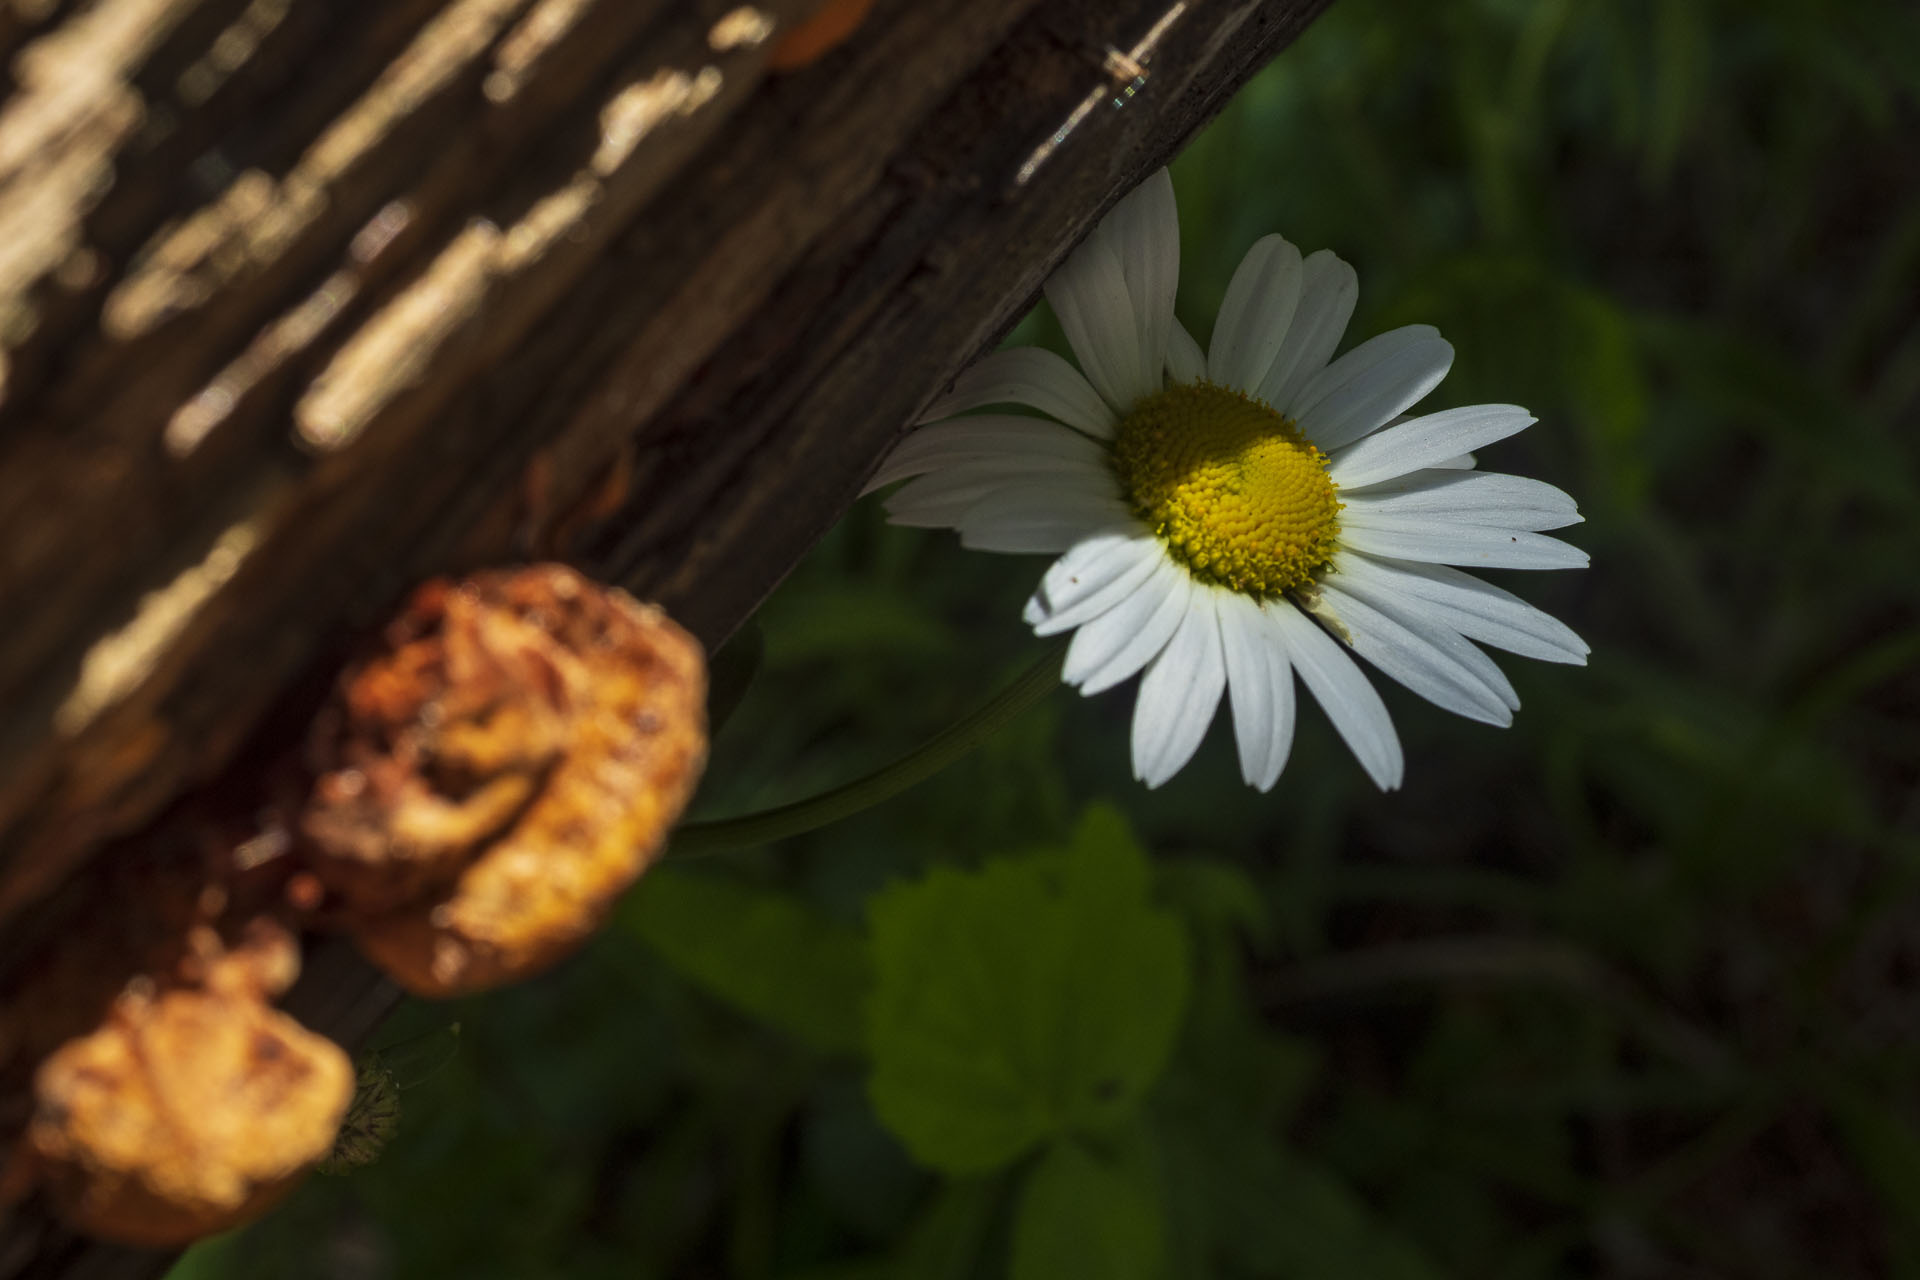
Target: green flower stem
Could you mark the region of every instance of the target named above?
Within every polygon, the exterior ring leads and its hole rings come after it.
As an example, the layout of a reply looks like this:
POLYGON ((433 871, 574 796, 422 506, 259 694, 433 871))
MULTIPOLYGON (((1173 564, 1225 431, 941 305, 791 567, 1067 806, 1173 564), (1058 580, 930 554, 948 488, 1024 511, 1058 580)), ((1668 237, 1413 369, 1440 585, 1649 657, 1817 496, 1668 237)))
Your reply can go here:
POLYGON ((667 857, 683 857, 763 845, 820 828, 880 803, 930 777, 986 741, 1058 684, 1067 641, 1063 636, 1048 645, 1042 657, 985 705, 938 733, 909 754, 857 780, 800 801, 736 817, 681 825, 670 838, 667 857))

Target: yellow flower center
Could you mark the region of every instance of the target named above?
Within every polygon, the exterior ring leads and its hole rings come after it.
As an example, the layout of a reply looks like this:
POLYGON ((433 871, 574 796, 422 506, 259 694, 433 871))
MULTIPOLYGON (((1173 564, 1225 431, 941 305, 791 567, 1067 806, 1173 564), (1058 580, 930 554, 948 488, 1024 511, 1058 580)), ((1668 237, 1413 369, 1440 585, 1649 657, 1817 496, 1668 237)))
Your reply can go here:
POLYGON ((1203 383, 1173 386, 1139 401, 1118 427, 1113 457, 1123 492, 1133 508, 1194 577, 1259 599, 1276 597, 1311 580, 1335 552, 1340 507, 1324 455, 1303 437, 1295 424, 1265 404, 1233 390, 1203 383))

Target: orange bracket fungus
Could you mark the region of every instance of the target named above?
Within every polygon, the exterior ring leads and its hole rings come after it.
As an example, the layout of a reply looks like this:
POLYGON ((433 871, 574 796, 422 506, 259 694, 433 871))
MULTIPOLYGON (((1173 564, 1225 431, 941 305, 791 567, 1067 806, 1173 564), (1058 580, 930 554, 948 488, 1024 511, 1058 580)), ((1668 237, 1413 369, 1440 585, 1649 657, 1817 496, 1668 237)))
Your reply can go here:
POLYGON ((344 1051, 271 1007, 300 974, 300 942, 276 895, 285 868, 255 863, 257 842, 225 840, 197 818, 179 822, 148 839, 113 850, 89 910, 15 976, 0 1014, 0 1100, 23 1127, 8 1172, 6 1197, 19 1198, 39 1185, 60 1215, 89 1234, 148 1247, 176 1246, 251 1217, 292 1186, 306 1167, 326 1154, 351 1094, 352 1068, 344 1051))
POLYGON ((353 1067, 341 1048, 260 1001, 236 994, 180 989, 153 995, 136 990, 119 999, 101 1028, 61 1045, 41 1066, 36 1080, 37 1110, 26 1135, 53 1199, 80 1230, 150 1247, 180 1245, 258 1214, 291 1188, 308 1167, 328 1154, 353 1090, 353 1067))
POLYGON ((705 668, 699 644, 657 610, 555 564, 479 575, 462 584, 431 583, 419 590, 386 634, 384 650, 343 678, 336 707, 316 728, 313 750, 317 776, 300 821, 309 866, 344 908, 341 917, 366 955, 408 989, 423 995, 451 995, 495 986, 542 969, 579 946, 657 853, 698 778, 705 754, 705 668))

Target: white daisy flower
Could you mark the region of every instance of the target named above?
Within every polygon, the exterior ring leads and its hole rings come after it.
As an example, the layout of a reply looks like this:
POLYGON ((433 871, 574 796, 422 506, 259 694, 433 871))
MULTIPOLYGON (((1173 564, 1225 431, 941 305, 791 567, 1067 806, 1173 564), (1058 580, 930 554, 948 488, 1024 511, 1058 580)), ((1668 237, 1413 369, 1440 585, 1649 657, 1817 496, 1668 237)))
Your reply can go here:
POLYGON ((1472 451, 1518 433, 1536 420, 1515 405, 1483 405, 1403 418, 1448 372, 1454 351, 1430 326, 1412 325, 1379 335, 1332 359, 1358 298, 1354 269, 1325 249, 1305 257, 1279 234, 1259 240, 1234 273, 1205 354, 1173 316, 1179 242, 1173 189, 1164 169, 1119 203, 1044 286, 1081 368, 1041 348, 1000 350, 968 368, 884 463, 868 489, 908 480, 886 503, 895 524, 955 528, 970 549, 1057 555, 1023 613, 1039 635, 1073 632, 1062 679, 1092 695, 1144 671, 1130 733, 1135 777, 1155 788, 1191 759, 1226 693, 1245 781, 1264 791, 1282 774, 1294 734, 1296 672, 1375 783, 1385 790, 1401 782, 1404 756, 1388 712, 1350 652, 1443 709, 1504 727, 1519 704, 1510 682, 1474 641, 1543 660, 1583 664, 1589 648, 1568 627, 1511 594, 1450 566, 1532 569, 1585 567, 1586 553, 1540 533, 1582 520, 1571 497, 1539 480, 1473 471, 1472 451), (968 412, 987 406, 1020 406, 1044 415, 968 412))

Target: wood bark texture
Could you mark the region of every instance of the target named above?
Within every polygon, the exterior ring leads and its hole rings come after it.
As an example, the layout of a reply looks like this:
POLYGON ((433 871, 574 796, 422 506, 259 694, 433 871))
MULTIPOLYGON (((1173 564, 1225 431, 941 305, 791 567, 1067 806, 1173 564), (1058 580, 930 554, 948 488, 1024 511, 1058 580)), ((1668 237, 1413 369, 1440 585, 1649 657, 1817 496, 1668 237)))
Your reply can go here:
MULTIPOLYGON (((711 647, 726 636, 846 507, 889 444, 955 371, 1008 330, 1050 270, 1112 201, 1167 158, 1328 0, 878 0, 846 41, 795 67, 768 60, 814 0, 0 0, 0 594, 0 970, 63 917, 48 901, 85 901, 84 869, 194 790, 226 785, 297 738, 351 644, 426 577, 533 558, 560 559, 665 607, 711 647)), ((147 1274, 160 1262, 81 1243, 17 1214, 0 1229, 0 1276, 147 1274)), ((386 999, 356 961, 325 950, 309 964, 297 1005, 309 1025, 351 1039, 386 999)))

